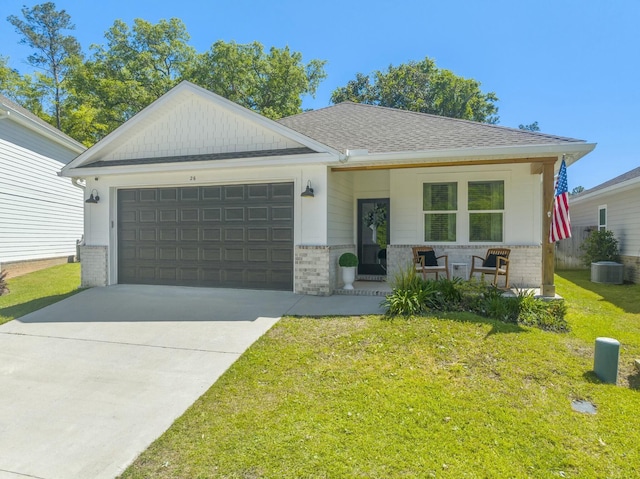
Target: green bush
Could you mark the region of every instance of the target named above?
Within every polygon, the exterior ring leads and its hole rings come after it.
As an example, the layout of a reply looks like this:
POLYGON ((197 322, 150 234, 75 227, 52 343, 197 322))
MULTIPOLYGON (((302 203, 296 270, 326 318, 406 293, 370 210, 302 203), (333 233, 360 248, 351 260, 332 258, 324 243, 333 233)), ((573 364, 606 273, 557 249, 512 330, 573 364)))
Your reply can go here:
POLYGON ((356 255, 348 252, 341 255, 339 259, 339 266, 344 267, 353 267, 358 266, 358 259, 356 255))
POLYGON ((568 325, 565 318, 567 308, 563 300, 547 300, 536 298, 531 291, 519 291, 517 296, 505 296, 502 290, 478 280, 464 281, 459 278, 424 281, 412 268, 408 268, 395 275, 392 293, 386 296, 381 305, 389 316, 414 316, 429 311, 466 311, 508 323, 538 327, 545 330, 561 332, 568 331, 568 325))
POLYGON ((619 254, 618 241, 615 237, 613 231, 607 230, 601 231, 592 231, 579 248, 582 252, 582 260, 584 265, 588 267, 592 262, 609 261, 619 262, 619 254))

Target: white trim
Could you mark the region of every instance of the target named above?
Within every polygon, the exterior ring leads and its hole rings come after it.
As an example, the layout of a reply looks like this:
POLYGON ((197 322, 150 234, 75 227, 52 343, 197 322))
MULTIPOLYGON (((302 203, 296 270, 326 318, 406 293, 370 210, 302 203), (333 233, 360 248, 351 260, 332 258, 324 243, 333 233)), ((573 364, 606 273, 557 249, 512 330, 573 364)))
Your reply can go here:
POLYGON ((315 164, 328 165, 339 162, 339 159, 332 155, 325 153, 312 153, 314 154, 279 156, 275 156, 219 160, 197 161, 193 162, 157 163, 124 165, 93 167, 71 168, 62 172, 63 176, 73 176, 80 177, 143 173, 151 173, 208 170, 234 168, 289 166, 298 166, 306 164, 315 164))
POLYGON ((605 204, 603 205, 599 205, 598 208, 597 219, 598 231, 599 231, 603 230, 600 228, 604 228, 605 232, 607 230, 608 216, 608 212, 607 205, 605 204), (605 211, 605 221, 603 225, 600 221, 601 211, 605 211))

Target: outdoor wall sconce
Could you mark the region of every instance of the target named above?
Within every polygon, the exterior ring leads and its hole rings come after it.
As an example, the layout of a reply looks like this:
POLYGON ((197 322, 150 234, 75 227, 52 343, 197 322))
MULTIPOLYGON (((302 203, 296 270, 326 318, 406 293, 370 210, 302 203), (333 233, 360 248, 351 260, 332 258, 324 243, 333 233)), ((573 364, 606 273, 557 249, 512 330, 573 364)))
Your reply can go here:
POLYGON ((314 191, 312 187, 311 188, 311 184, 310 180, 308 180, 306 188, 301 194, 301 197, 314 197, 314 191))
POLYGON ((85 199, 85 203, 97 204, 99 202, 100 198, 98 193, 96 189, 93 189, 91 192, 90 196, 86 201, 85 199), (94 194, 95 191, 95 196, 94 194))

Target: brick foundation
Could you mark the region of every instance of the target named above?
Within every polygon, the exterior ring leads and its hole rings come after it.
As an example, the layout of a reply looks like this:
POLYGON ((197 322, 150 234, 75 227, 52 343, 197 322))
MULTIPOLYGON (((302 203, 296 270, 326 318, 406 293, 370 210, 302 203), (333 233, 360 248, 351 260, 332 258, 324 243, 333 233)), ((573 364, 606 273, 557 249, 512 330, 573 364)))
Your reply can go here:
MULTIPOLYGON (((510 283, 511 287, 535 288, 540 287, 542 279, 541 264, 542 250, 541 246, 521 246, 503 245, 511 249, 510 262, 510 283)), ((471 269, 471 260, 473 255, 484 257, 488 248, 494 247, 487 245, 453 245, 449 246, 435 246, 436 256, 448 255, 449 267, 453 263, 467 263, 467 274, 471 269)), ((389 245, 387 250, 388 268, 388 277, 390 282, 404 268, 410 268, 412 261, 412 247, 421 245, 389 245)))
POLYGON ((81 265, 81 286, 84 288, 102 286, 108 285, 108 261, 107 246, 89 246, 85 245, 80 247, 81 265))

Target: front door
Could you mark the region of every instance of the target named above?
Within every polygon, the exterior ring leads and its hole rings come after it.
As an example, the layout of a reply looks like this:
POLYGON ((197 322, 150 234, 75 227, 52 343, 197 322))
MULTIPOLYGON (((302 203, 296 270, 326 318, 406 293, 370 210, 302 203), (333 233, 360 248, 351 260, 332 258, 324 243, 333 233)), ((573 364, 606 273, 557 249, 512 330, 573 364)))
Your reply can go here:
POLYGON ((389 210, 390 202, 389 198, 383 198, 381 199, 362 199, 358 200, 358 255, 359 261, 358 274, 365 275, 386 275, 387 261, 387 246, 390 242, 389 219, 389 210))

